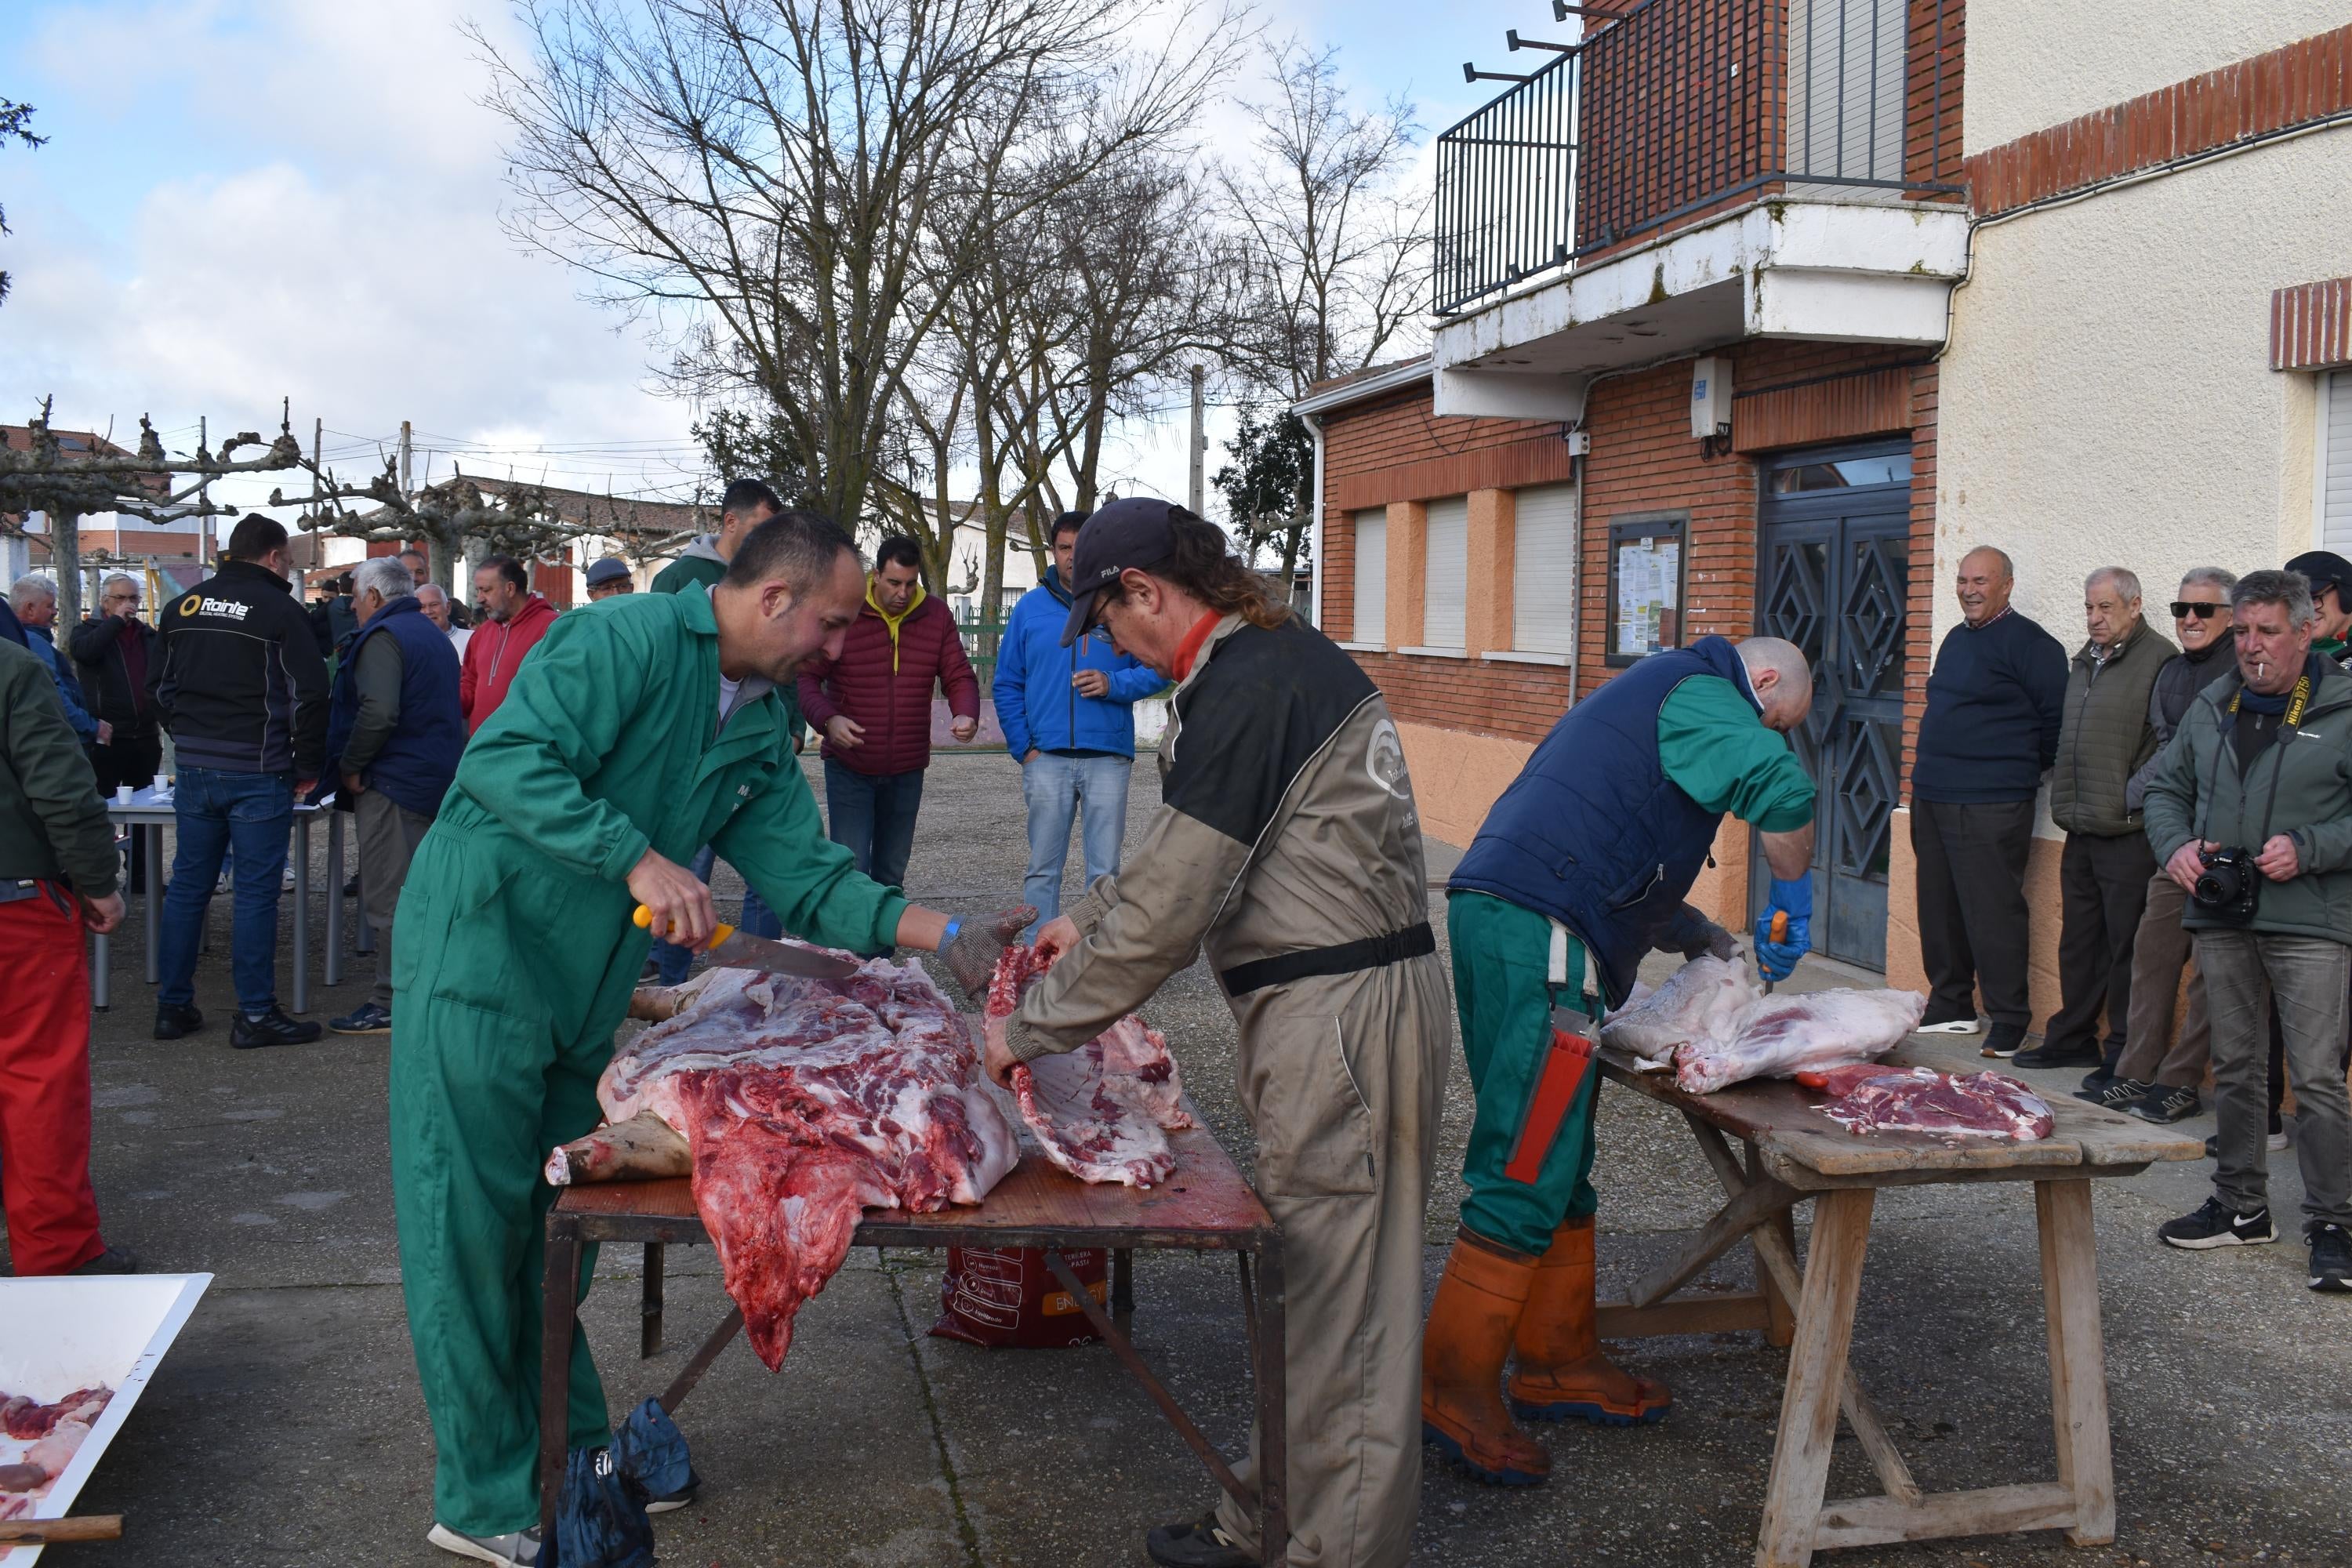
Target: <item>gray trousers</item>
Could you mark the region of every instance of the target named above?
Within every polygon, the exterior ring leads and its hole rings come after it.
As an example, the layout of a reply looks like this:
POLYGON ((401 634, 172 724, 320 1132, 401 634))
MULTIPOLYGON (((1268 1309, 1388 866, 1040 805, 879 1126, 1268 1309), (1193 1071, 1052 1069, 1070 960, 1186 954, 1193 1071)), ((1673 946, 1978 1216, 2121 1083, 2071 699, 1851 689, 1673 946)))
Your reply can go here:
POLYGON ((2126 1047, 2114 1071, 2124 1079, 2194 1089, 2201 1087, 2210 1054, 2210 1026, 2202 970, 2191 971, 2186 988, 2186 1009, 2176 1038, 2174 1032, 2177 993, 2191 954, 2191 937, 2180 922, 2189 895, 2160 868, 2147 882, 2145 909, 2135 938, 2126 1047))
POLYGON ((2265 1134, 2269 1109, 2264 981, 2276 1002, 2283 1028, 2289 1079, 2297 1098, 2296 1150, 2305 1190, 2305 1216, 2352 1227, 2352 1112, 2341 1056, 2347 1024, 2347 989, 2352 987, 2352 947, 2320 938, 2258 931, 2200 930, 2195 933, 2198 962, 2207 984, 2219 1135, 2215 1192, 2238 1214, 2248 1214, 2267 1205, 2265 1134))
POLYGON ((392 1005, 392 950, 395 909, 414 853, 434 820, 433 816, 407 809, 372 788, 358 795, 355 804, 362 914, 374 931, 376 972, 370 1002, 388 1009, 392 1005))

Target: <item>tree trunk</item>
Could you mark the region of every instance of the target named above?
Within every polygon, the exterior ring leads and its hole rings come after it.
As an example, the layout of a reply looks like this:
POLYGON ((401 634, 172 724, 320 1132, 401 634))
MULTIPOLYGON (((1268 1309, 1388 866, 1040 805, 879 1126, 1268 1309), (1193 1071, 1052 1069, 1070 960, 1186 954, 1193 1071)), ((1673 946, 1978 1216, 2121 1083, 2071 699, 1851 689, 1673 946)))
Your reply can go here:
POLYGON ((47 513, 53 574, 57 580, 58 625, 68 631, 81 621, 84 608, 79 535, 79 512, 52 510, 47 513))

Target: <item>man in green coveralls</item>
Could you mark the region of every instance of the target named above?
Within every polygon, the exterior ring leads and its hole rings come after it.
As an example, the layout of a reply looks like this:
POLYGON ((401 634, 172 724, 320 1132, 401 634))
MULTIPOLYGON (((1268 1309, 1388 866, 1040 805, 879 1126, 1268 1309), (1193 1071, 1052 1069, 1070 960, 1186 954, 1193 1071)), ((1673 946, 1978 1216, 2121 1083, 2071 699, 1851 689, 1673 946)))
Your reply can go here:
MULTIPOLYGON (((393 1163, 404 1294, 437 1450, 432 1543, 478 1562, 534 1565, 540 1559, 537 1446, 543 1220, 555 1194, 540 1174, 551 1148, 590 1131, 601 1119, 595 1091, 650 941, 632 921, 633 905, 648 906, 656 930, 689 947, 708 942, 715 922, 709 889, 681 862, 709 843, 739 868, 796 934, 866 953, 900 946, 943 951, 961 984, 974 990, 1034 911, 1021 909, 968 929, 862 877, 824 833, 813 798, 781 728, 779 693, 820 648, 836 654, 864 595, 863 568, 846 534, 814 513, 784 512, 751 531, 709 591, 618 596, 557 620, 491 720, 471 740, 435 825, 418 847, 398 910, 391 1096, 393 1163)), ((611 1439, 603 1390, 583 1340, 574 1340, 570 1443, 596 1447, 611 1439)))
POLYGON ((1461 1226, 1425 1325, 1423 1395, 1423 1437, 1478 1479, 1531 1485, 1549 1474, 1547 1450, 1513 1425, 1499 1386, 1506 1359, 1514 1360, 1509 1408, 1531 1418, 1630 1425, 1663 1416, 1671 1400, 1664 1387, 1620 1370, 1601 1354, 1595 1323, 1592 1171, 1598 1075, 1590 1070, 1590 1026, 1555 1034, 1556 1005, 1595 1019, 1627 999, 1640 959, 1653 949, 1731 958, 1733 939, 1684 902, 1727 813, 1756 826, 1774 880, 1757 924, 1757 962, 1767 978, 1785 978, 1809 944, 1814 785, 1783 738, 1811 710, 1811 679, 1801 649, 1780 639, 1711 637, 1645 658, 1568 710, 1492 810, 1449 881, 1448 925, 1461 1031, 1477 1104, 1465 1156, 1461 1226), (1771 940, 1775 915, 1790 916, 1780 940, 1771 940))

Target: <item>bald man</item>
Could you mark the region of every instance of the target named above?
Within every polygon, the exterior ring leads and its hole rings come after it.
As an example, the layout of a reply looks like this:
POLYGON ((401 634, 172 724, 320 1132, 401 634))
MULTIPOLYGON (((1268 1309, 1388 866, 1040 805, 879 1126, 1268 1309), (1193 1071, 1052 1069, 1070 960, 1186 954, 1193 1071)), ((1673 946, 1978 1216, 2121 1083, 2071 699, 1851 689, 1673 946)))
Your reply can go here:
POLYGON ((2010 607, 2015 581, 2011 559, 1999 549, 1980 545, 1961 557, 1954 584, 1964 621, 1943 639, 1927 684, 1925 713, 1915 752, 1910 810, 1922 960, 1931 985, 1922 1032, 1973 1035, 1979 1031, 1979 993, 1991 1025, 1982 1049, 1986 1057, 2011 1057, 2021 1047, 2031 1014, 2028 993, 2028 907, 2023 889, 2039 783, 2056 757, 2068 677, 2067 652, 2045 629, 2010 607))
POLYGON ((1495 806, 1448 884, 1448 922, 1457 1007, 1477 1108, 1465 1154, 1461 1224, 1424 1330, 1423 1436, 1476 1479, 1533 1485, 1549 1474, 1547 1450, 1514 1425, 1503 1401, 1502 1367, 1511 1357, 1510 1408, 1531 1419, 1628 1426, 1663 1417, 1671 1402, 1664 1386, 1615 1367, 1599 1351, 1594 1288, 1594 1110, 1599 1081, 1589 1059, 1600 1016, 1628 999, 1639 961, 1651 950, 1733 957, 1734 939, 1684 901, 1727 813, 1757 827, 1772 874, 1771 896, 1759 918, 1758 963, 1768 976, 1784 979, 1809 944, 1815 787, 1783 737, 1811 710, 1812 679, 1801 650, 1781 639, 1711 637, 1643 659, 1565 713, 1495 806), (1790 917, 1782 942, 1766 940, 1775 913, 1790 917), (1556 1033, 1555 1008, 1581 1016, 1556 1033))

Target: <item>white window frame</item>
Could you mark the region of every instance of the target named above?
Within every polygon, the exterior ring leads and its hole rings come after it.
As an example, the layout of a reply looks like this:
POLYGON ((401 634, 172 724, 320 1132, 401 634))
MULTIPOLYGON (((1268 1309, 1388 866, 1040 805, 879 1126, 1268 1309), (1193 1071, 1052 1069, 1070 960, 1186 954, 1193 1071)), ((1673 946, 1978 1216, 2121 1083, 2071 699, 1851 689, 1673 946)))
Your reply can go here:
POLYGON ((1339 646, 1353 651, 1387 651, 1386 599, 1388 578, 1386 552, 1388 522, 1385 509, 1376 508, 1352 512, 1349 522, 1355 554, 1352 568, 1353 601, 1350 640, 1339 646), (1375 551, 1365 550, 1365 529, 1369 525, 1378 527, 1375 551), (1367 594, 1367 570, 1375 576, 1378 593, 1367 594), (1367 603, 1372 604, 1372 623, 1367 624, 1367 603))
POLYGON ((2341 552, 2352 543, 2352 502, 2348 502, 2336 542, 2330 543, 2328 504, 2331 440, 2340 437, 2352 441, 2352 367, 2320 371, 2317 377, 2313 457, 2312 547, 2341 552), (2340 395, 2344 405, 2338 418, 2331 418, 2331 406, 2340 395))

